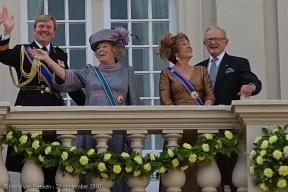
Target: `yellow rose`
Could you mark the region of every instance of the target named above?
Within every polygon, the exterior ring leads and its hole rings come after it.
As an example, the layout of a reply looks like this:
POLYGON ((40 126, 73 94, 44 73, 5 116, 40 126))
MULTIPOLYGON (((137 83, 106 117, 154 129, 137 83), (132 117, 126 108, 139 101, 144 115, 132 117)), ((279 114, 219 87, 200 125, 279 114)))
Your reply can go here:
POLYGON ((200 156, 198 157, 199 161, 201 161, 205 159, 205 156, 200 156))
POLYGON ((104 161, 108 161, 111 157, 111 154, 110 153, 106 153, 104 156, 104 161))
POLYGON ((192 146, 190 144, 186 143, 185 143, 184 142, 183 147, 187 149, 192 149, 192 146))
POLYGON ((208 138, 208 140, 213 138, 214 137, 210 134, 206 134, 203 136, 205 136, 207 140, 208 138))
POLYGON ((70 151, 74 151, 76 148, 77 147, 73 146, 70 148, 70 151))
POLYGON ((275 136, 270 136, 269 139, 269 143, 271 144, 275 143, 278 139, 278 137, 274 135, 275 136))
POLYGON ((285 188, 287 185, 287 183, 285 179, 279 179, 277 183, 277 187, 281 188, 285 188))
POLYGON ((31 135, 31 138, 34 138, 38 136, 40 134, 37 133, 35 133, 31 135))
POLYGON ((254 141, 255 144, 259 142, 262 138, 261 136, 257 137, 256 138, 254 141))
POLYGON ((101 177, 106 178, 108 178, 108 175, 105 173, 100 173, 101 177))
POLYGON ((279 174, 279 175, 286 176, 288 175, 288 166, 280 166, 278 170, 279 174))
POLYGON ((176 158, 172 160, 172 163, 175 168, 179 165, 179 163, 178 158, 177 160, 176 158))
POLYGON ((44 162, 44 159, 41 154, 40 156, 39 154, 38 158, 40 162, 44 162))
POLYGON ((91 149, 87 152, 87 156, 88 154, 89 156, 93 154, 94 154, 95 150, 96 149, 91 149))
POLYGON ((122 170, 120 165, 114 165, 113 168, 113 172, 117 174, 119 174, 121 171, 122 170))
POLYGON ((193 163, 196 162, 197 158, 197 155, 195 154, 190 154, 188 160, 193 163))
POLYGON ((97 169, 101 172, 105 171, 106 170, 106 166, 105 163, 100 162, 97 166, 97 169))
POLYGON ((128 153, 124 152, 122 152, 121 155, 121 157, 125 158, 125 159, 130 157, 130 155, 128 153))
POLYGON ((272 132, 275 133, 279 131, 280 130, 276 127, 272 129, 272 132))
POLYGON ((273 157, 278 160, 279 159, 283 156, 282 155, 281 151, 277 150, 276 149, 273 153, 273 157))
POLYGON ((80 164, 85 166, 88 162, 89 161, 88 157, 84 156, 81 156, 79 160, 80 164))
POLYGON ((266 149, 268 146, 269 142, 267 140, 263 140, 265 141, 262 141, 261 146, 262 149, 266 149))
POLYGON ((204 144, 203 143, 202 148, 204 152, 209 152, 210 148, 209 150, 209 145, 208 144, 204 144))
POLYGON ((27 135, 22 135, 19 140, 21 144, 25 144, 26 143, 28 139, 27 135))
POLYGON ((70 173, 72 173, 73 169, 73 167, 69 165, 66 165, 65 170, 70 173))
POLYGON ((231 131, 225 130, 224 134, 227 139, 230 140, 233 138, 233 133, 232 135, 231 131))
POLYGON ((288 134, 286 134, 286 140, 288 140, 288 134))
POLYGON ((128 173, 132 171, 132 168, 131 167, 127 167, 126 165, 125 170, 127 173, 128 173))
POLYGON ((149 156, 151 161, 155 161, 155 155, 152 153, 150 153, 149 156))
POLYGON ((61 160, 66 160, 68 157, 68 153, 64 151, 65 152, 62 152, 61 158, 63 159, 61 160))
POLYGON ((260 156, 259 155, 256 159, 257 164, 262 165, 263 163, 263 158, 260 156))
POLYGON ((181 167, 181 170, 185 171, 188 167, 188 165, 187 165, 183 167, 181 167))
POLYGON ((268 189, 264 183, 262 183, 261 185, 260 183, 260 188, 265 191, 268 191, 268 189))
POLYGON ((160 175, 161 174, 166 172, 166 168, 162 166, 159 170, 160 175))
POLYGON ((27 149, 24 151, 26 151, 28 155, 34 154, 33 153, 33 152, 27 149))
POLYGON ((51 146, 52 145, 57 146, 61 144, 58 142, 52 142, 51 146))
POLYGON ((250 174, 254 175, 255 172, 254 171, 255 166, 253 165, 252 164, 249 168, 249 170, 250 174))
POLYGON ((135 162, 140 165, 142 164, 142 158, 139 156, 135 156, 134 159, 135 162))
POLYGON ((215 146, 216 149, 221 149, 222 147, 222 142, 219 140, 217 140, 217 144, 215 146))
POLYGON ((170 157, 173 157, 175 155, 173 151, 170 149, 168 149, 167 152, 170 157))
POLYGON ((250 159, 254 159, 252 158, 255 157, 256 153, 255 149, 254 151, 253 149, 250 153, 250 159))
POLYGON ((47 155, 51 152, 51 147, 49 146, 50 147, 46 147, 45 152, 46 156, 47 155))
POLYGON ((145 164, 143 167, 144 167, 144 171, 145 169, 148 173, 151 169, 151 167, 150 163, 145 164))
POLYGON ((287 154, 288 154, 288 146, 285 146, 283 149, 284 153, 287 154))
POLYGON ((17 154, 18 153, 18 149, 17 146, 14 145, 13 148, 14 146, 14 150, 17 154))
POLYGON ((268 176, 266 177, 271 178, 272 177, 274 173, 270 168, 266 168, 263 172, 265 176, 268 176))
POLYGON ((266 150, 261 150, 260 155, 262 156, 266 155, 266 150))
POLYGON ((11 132, 8 132, 6 136, 6 140, 8 140, 12 139, 13 135, 12 137, 13 133, 14 132, 9 131, 11 132))
POLYGON ((39 142, 40 141, 36 140, 34 142, 33 140, 32 147, 33 148, 36 150, 39 146, 39 142))
POLYGON ((141 171, 140 170, 136 170, 135 172, 134 170, 133 177, 138 177, 141 173, 141 171))

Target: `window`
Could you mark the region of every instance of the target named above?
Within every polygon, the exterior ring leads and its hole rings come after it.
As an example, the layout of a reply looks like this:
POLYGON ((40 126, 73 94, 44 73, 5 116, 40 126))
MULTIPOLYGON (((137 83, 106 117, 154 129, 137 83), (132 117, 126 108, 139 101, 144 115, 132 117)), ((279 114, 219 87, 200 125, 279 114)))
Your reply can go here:
MULTIPOLYGON (((21 42, 32 42, 34 38, 33 34, 34 22, 37 17, 42 14, 49 14, 55 17, 57 21, 57 28, 55 37, 53 38, 51 42, 53 46, 58 46, 64 49, 69 54, 68 59, 68 64, 71 68, 75 69, 82 68, 88 63, 93 63, 93 53, 90 49, 89 43, 88 39, 90 34, 92 34, 92 0, 20 0, 20 6, 22 7, 21 12, 21 42)), ((65 101, 68 106, 72 105, 76 105, 69 97, 67 93, 63 93, 62 95, 65 101)))
MULTIPOLYGON (((161 59, 156 53, 157 48, 160 42, 160 38, 168 32, 176 33, 176 15, 175 11, 176 5, 176 0, 111 0, 106 2, 105 16, 106 20, 105 22, 106 28, 121 26, 127 28, 131 33, 132 38, 128 45, 124 57, 119 61, 123 65, 132 65, 135 72, 141 101, 141 105, 160 105, 159 94, 159 85, 160 73, 163 68, 170 66, 170 62, 161 59)), ((148 135, 147 139, 144 142, 144 149, 143 154, 151 151, 156 152, 162 151, 163 140, 161 135, 148 135)))
MULTIPOLYGON (((105 2, 104 6, 106 6, 105 11, 105 28, 120 26, 127 28, 131 32, 132 38, 128 45, 124 57, 119 61, 123 65, 132 65, 135 72, 141 101, 141 105, 160 105, 159 94, 159 85, 160 73, 163 68, 170 66, 170 62, 161 59, 156 53, 157 48, 160 42, 160 38, 168 32, 174 33, 177 31, 176 26, 176 0, 111 0, 105 2)), ((143 144, 144 146, 143 155, 152 152, 155 154, 163 150, 163 140, 162 135, 148 135, 143 144)), ((159 182, 152 178, 149 185, 146 189, 148 192, 153 191, 158 191, 159 182)))
POLYGON ((159 39, 168 32, 174 33, 176 31, 176 27, 175 23, 176 19, 175 10, 176 4, 175 0, 110 0, 110 6, 107 1, 108 14, 104 18, 111 18, 105 22, 107 28, 119 26, 127 28, 132 33, 132 39, 128 46, 124 56, 120 62, 123 65, 129 65, 133 66, 135 72, 139 90, 141 102, 141 105, 160 105, 159 96, 159 79, 161 70, 170 65, 169 61, 162 60, 156 53, 157 47, 160 43, 159 39))
MULTIPOLYGON (((160 73, 163 68, 170 66, 170 62, 161 59, 156 53, 157 48, 160 42, 160 38, 168 32, 174 33, 177 31, 176 26, 176 0, 111 0, 105 2, 105 28, 113 28, 120 26, 127 28, 131 33, 132 38, 128 45, 124 56, 119 62, 123 65, 128 65, 133 66, 136 76, 140 95, 141 105, 152 105, 150 106, 160 105, 159 94, 159 85, 160 73)), ((150 152, 157 153, 163 150, 163 140, 162 135, 148 135, 143 143, 144 145, 143 155, 150 152)), ((153 191, 158 190, 158 184, 151 182, 146 191, 153 191)))

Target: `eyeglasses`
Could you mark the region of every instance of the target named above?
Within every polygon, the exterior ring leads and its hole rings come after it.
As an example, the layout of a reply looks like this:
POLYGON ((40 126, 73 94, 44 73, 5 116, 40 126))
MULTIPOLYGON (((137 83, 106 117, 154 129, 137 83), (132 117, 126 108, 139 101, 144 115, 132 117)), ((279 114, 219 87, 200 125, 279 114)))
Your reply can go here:
POLYGON ((210 39, 205 39, 206 44, 207 43, 211 43, 213 40, 217 43, 218 43, 222 40, 225 40, 227 38, 208 38, 210 39))

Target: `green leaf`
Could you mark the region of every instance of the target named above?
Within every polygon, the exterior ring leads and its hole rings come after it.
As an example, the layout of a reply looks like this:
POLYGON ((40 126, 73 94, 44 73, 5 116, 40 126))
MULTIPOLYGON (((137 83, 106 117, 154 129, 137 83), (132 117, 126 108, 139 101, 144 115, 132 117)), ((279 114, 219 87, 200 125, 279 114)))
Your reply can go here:
POLYGON ((267 128, 262 128, 262 132, 267 135, 269 134, 269 132, 267 128))

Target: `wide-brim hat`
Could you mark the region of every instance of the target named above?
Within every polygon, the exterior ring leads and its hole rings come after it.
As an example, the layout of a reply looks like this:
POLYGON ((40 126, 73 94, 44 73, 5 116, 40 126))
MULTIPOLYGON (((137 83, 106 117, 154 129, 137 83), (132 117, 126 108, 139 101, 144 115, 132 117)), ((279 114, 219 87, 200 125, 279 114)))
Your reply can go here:
POLYGON ((124 48, 125 48, 125 46, 129 41, 129 31, 122 27, 117 27, 119 28, 111 29, 104 29, 97 32, 91 35, 89 38, 90 45, 92 50, 95 51, 96 48, 98 43, 102 41, 110 41, 114 43, 114 44, 118 46, 118 45, 124 48))

